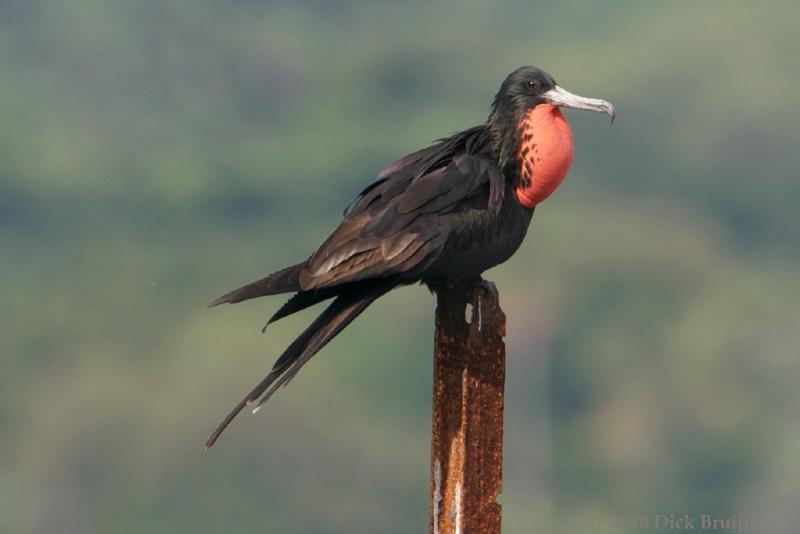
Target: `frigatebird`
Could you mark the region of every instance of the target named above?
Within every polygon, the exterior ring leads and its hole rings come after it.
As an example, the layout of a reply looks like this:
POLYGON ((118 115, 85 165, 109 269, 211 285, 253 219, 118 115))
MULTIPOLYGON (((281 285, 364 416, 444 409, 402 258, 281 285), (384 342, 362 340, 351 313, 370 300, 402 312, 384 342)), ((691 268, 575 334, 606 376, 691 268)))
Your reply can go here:
POLYGON ((334 300, 278 358, 268 375, 233 408, 205 443, 209 449, 242 408, 255 403, 256 412, 278 389, 293 379, 304 364, 379 297, 400 286, 423 282, 432 287, 447 280, 478 279, 482 272, 505 261, 517 250, 526 234, 536 205, 546 199, 565 178, 573 158, 573 142, 570 128, 560 108, 565 107, 607 113, 614 120, 615 108, 605 100, 577 96, 563 89, 549 74, 538 68, 526 65, 507 75, 494 99, 486 122, 433 142, 430 146, 403 157, 383 170, 344 210, 342 223, 306 260, 227 293, 211 302, 209 306, 239 302, 268 295, 295 293, 266 324, 328 299, 334 300))

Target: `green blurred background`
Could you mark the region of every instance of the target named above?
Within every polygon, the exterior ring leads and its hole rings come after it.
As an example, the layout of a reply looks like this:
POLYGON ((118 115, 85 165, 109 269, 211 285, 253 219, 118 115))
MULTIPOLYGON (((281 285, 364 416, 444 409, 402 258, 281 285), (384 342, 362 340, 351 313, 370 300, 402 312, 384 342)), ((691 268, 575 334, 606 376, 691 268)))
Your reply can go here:
POLYGON ((257 416, 244 415, 209 453, 201 447, 207 434, 314 314, 286 319, 261 337, 260 324, 282 302, 278 297, 207 311, 205 303, 225 291, 306 256, 338 222, 342 208, 385 164, 441 135, 482 122, 502 77, 523 63, 544 67, 572 92, 612 100, 619 112, 614 126, 597 114, 569 112, 577 153, 569 180, 537 212, 528 239, 512 261, 491 271, 509 318, 503 532, 638 532, 609 524, 614 519, 653 514, 735 514, 770 521, 769 532, 796 532, 800 521, 800 318, 800 183, 798 179, 800 11, 793 2, 392 2, 120 0, 45 1, 1 0, 0 5, 0 335, 0 532, 17 533, 409 533, 427 529, 433 296, 417 286, 381 298, 257 416))

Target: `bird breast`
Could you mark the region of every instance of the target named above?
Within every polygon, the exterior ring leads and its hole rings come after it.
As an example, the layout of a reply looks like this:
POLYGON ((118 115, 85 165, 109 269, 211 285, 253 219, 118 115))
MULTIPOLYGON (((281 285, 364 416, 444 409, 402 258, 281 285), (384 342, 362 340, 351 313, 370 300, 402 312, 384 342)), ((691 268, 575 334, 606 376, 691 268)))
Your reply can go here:
POLYGON ((516 155, 519 166, 520 179, 516 187, 516 195, 521 204, 530 208, 543 201, 558 187, 565 177, 571 165, 573 156, 573 143, 571 130, 559 107, 548 104, 540 104, 531 109, 518 124, 520 143, 516 155))

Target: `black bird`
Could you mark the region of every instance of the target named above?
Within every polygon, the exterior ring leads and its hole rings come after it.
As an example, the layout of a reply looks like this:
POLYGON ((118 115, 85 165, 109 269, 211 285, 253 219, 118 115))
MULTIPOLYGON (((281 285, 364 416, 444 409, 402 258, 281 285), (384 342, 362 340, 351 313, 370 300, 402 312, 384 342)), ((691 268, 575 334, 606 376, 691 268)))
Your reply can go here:
POLYGON ((342 223, 307 260, 278 271, 215 299, 210 306, 283 293, 295 293, 271 318, 270 323, 325 300, 335 299, 315 321, 282 353, 267 376, 235 406, 205 443, 210 448, 235 416, 246 406, 256 403, 256 412, 280 386, 287 385, 305 363, 376 299, 399 286, 422 282, 432 285, 443 280, 476 279, 484 271, 507 260, 518 249, 526 233, 536 205, 549 196, 565 177, 573 159, 572 133, 560 109, 566 107, 607 113, 613 122, 615 110, 607 101, 576 96, 561 88, 549 74, 535 67, 525 66, 508 75, 494 99, 487 122, 443 138, 428 147, 403 157, 379 173, 377 180, 362 191, 344 211, 342 223))

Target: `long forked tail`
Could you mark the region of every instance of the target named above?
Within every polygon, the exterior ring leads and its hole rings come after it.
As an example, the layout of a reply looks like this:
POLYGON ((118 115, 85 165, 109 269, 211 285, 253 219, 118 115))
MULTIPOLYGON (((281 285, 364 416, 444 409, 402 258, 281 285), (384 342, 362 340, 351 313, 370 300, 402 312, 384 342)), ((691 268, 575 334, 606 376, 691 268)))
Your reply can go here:
POLYGON ((340 332, 375 300, 397 286, 397 282, 389 280, 379 280, 369 287, 364 287, 339 295, 325 310, 284 352, 275 363, 270 373, 243 398, 224 419, 205 443, 206 450, 211 447, 230 423, 245 407, 258 401, 254 411, 258 410, 274 393, 279 387, 284 386, 293 379, 303 365, 340 332))
POLYGON ((300 263, 277 271, 263 278, 234 290, 227 293, 213 300, 208 306, 213 307, 225 303, 236 303, 258 297, 283 293, 299 291, 299 272, 305 263, 300 263))

